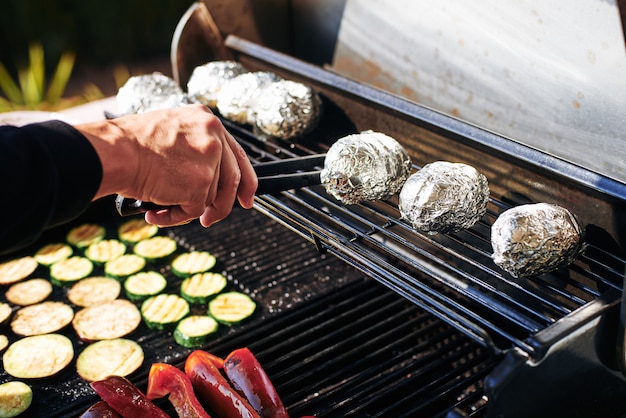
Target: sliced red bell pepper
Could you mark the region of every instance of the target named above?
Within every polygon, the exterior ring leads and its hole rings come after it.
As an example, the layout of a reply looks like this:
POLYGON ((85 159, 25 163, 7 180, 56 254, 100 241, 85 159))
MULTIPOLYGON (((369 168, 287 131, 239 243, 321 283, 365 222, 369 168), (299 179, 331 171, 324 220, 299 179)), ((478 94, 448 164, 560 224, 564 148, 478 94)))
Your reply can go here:
POLYGON ((163 363, 154 363, 151 367, 148 378, 148 385, 146 393, 147 398, 152 400, 169 395, 168 398, 180 418, 210 418, 210 415, 206 412, 194 393, 191 381, 183 371, 169 364, 163 363))
POLYGON ((289 418, 288 414, 274 386, 261 365, 251 351, 247 348, 242 348, 233 351, 226 358, 224 362, 224 370, 233 387, 239 392, 243 394, 253 408, 259 413, 261 417, 270 418, 289 418))
POLYGON ((209 353, 201 350, 197 350, 188 355, 185 365, 185 372, 191 381, 194 389, 200 399, 201 399, 221 418, 259 418, 259 416, 246 400, 233 389, 217 367, 223 363, 220 359, 209 353), (216 362, 216 358, 221 361, 216 362))
POLYGON ((84 412, 79 418, 120 418, 120 415, 111 407, 103 400, 102 400, 95 403, 84 412))
POLYGON ((124 418, 128 417, 163 418, 170 418, 167 414, 148 399, 140 390, 124 377, 116 376, 111 376, 103 380, 91 382, 91 386, 106 403, 124 418))

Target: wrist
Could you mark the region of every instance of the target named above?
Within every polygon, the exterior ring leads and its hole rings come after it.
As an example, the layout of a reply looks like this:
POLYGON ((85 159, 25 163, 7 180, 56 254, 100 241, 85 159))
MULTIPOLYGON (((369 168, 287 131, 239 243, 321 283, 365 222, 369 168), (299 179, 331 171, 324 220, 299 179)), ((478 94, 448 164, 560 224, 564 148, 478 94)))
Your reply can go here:
POLYGON ((101 162, 102 168, 102 180, 94 199, 95 200, 102 197, 114 194, 124 194, 129 188, 129 183, 135 170, 133 169, 137 160, 135 157, 135 148, 122 127, 112 121, 107 120, 82 124, 75 126, 89 141, 96 151, 101 162))

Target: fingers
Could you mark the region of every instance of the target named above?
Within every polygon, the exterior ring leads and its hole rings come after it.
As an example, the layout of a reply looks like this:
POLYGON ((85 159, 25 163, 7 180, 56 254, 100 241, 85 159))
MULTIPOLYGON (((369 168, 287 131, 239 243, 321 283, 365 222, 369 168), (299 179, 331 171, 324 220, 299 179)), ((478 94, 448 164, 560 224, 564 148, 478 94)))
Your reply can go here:
MULTIPOLYGON (((205 132, 187 131, 186 135, 191 135, 191 140, 182 144, 191 144, 190 151, 179 155, 180 163, 169 171, 180 174, 178 184, 172 176, 168 177, 169 191, 187 196, 185 200, 178 200, 178 205, 173 205, 163 210, 146 212, 145 218, 147 222, 163 226, 174 226, 198 218, 203 226, 207 227, 229 215, 236 200, 247 210, 254 205, 254 194, 258 185, 256 174, 244 149, 224 127, 219 120, 213 118, 208 121, 205 132), (194 142, 193 137, 198 136, 209 140, 194 142)), ((155 182, 155 187, 162 187, 156 191, 163 194, 163 182, 155 182)), ((154 196, 158 193, 146 192, 150 196, 154 196)), ((163 199, 172 201, 172 198, 163 199)))
POLYGON ((205 209, 205 205, 200 205, 189 207, 176 206, 172 206, 166 209, 158 210, 151 210, 145 213, 145 218, 146 222, 163 227, 182 225, 188 223, 201 216, 205 209))
POLYGON ((242 207, 249 209, 254 205, 254 195, 258 186, 258 179, 247 154, 238 142, 227 132, 227 139, 231 149, 235 157, 241 174, 237 194, 238 199, 242 207))
POLYGON ((204 227, 208 227, 214 223, 225 218, 231 211, 235 201, 241 178, 241 171, 238 164, 238 161, 231 147, 227 145, 224 149, 220 166, 219 177, 215 183, 217 183, 218 192, 214 199, 206 208, 204 212, 200 217, 200 222, 204 227))

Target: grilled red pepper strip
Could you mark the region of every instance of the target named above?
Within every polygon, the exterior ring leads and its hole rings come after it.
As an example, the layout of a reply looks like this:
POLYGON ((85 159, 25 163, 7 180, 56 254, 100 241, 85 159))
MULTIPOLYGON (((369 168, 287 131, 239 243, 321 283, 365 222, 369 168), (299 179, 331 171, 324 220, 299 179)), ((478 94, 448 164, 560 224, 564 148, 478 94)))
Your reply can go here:
POLYGON ((146 418, 171 418, 166 413, 149 400, 140 390, 124 377, 115 376, 111 376, 103 380, 91 382, 91 385, 101 398, 118 413, 125 418, 145 417, 146 418))
POLYGON ((185 365, 185 372, 191 381, 194 389, 200 399, 202 399, 221 418, 259 418, 259 416, 246 400, 233 389, 218 368, 222 361, 216 362, 216 357, 211 354, 201 350, 197 350, 188 355, 185 365))
POLYGON ((82 414, 79 418, 120 418, 120 415, 111 407, 103 400, 95 403, 82 414))
POLYGON ((268 418, 288 418, 288 414, 274 386, 264 370, 256 358, 248 348, 243 348, 232 351, 226 358, 224 362, 224 370, 228 378, 235 389, 244 395, 253 408, 263 417, 268 418))
POLYGON ((151 400, 163 397, 167 395, 169 400, 178 414, 179 418, 210 418, 210 416, 204 409, 195 394, 190 380, 184 372, 177 368, 169 364, 163 363, 154 363, 151 367, 149 374, 146 395, 151 400))

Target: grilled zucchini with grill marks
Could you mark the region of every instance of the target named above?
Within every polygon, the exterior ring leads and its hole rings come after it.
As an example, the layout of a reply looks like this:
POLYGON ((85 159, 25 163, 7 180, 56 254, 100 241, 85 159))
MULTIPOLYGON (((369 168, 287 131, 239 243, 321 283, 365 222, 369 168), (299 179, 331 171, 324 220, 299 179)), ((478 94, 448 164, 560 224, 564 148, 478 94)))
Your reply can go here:
POLYGON ((105 237, 106 231, 104 227, 98 224, 86 223, 71 229, 66 236, 66 241, 73 246, 80 249, 84 249, 93 243, 101 240, 105 237))
POLYGON ((77 306, 84 307, 92 306, 100 303, 107 302, 117 299, 121 290, 121 285, 118 279, 106 277, 95 276, 85 278, 77 282, 72 286, 67 295, 70 302, 77 306))
POLYGON ((74 314, 72 307, 62 302, 50 301, 49 301, 21 308, 16 312, 11 321, 11 328, 14 333, 18 335, 27 336, 46 334, 58 331, 65 327, 72 321, 74 314))
POLYGON ((113 375, 125 377, 138 369, 144 361, 144 353, 142 347, 136 342, 128 339, 116 338, 118 339, 101 340, 87 346, 77 357, 76 365, 79 376, 88 381, 94 381, 101 380, 113 375))
POLYGON ((53 289, 50 281, 40 278, 35 278, 14 284, 6 291, 5 296, 8 301, 16 305, 24 306, 31 305, 42 302, 51 294, 53 289))
POLYGON ((256 304, 252 298, 245 294, 238 292, 227 292, 225 293, 219 294, 209 302, 208 309, 208 313, 219 322, 228 325, 236 324, 246 319, 252 315, 256 308, 256 304))
POLYGON ((67 244, 63 243, 52 243, 44 246, 37 251, 34 256, 38 263, 45 266, 49 266, 53 264, 58 261, 60 261, 69 257, 73 254, 73 250, 71 246, 67 244))
POLYGON ((145 267, 146 262, 144 258, 134 254, 125 254, 113 260, 111 260, 105 263, 104 271, 106 276, 113 277, 119 279, 123 279, 140 271, 145 267))
POLYGON ((206 272, 215 266, 216 262, 215 256, 206 251, 192 251, 178 255, 171 263, 172 270, 178 277, 185 277, 200 273, 206 272))
POLYGON ((173 327, 177 322, 189 314, 190 311, 188 302, 178 295, 172 294, 159 294, 144 301, 141 307, 141 314, 146 324, 149 328, 162 330, 173 327))
POLYGON ((219 327, 217 321, 212 317, 205 315, 194 315, 181 319, 173 332, 173 336, 176 342, 180 345, 187 348, 197 348, 203 346, 209 342, 211 338, 215 335, 219 327))
POLYGON ((210 298, 223 290, 227 284, 227 278, 218 273, 208 272, 196 274, 183 280, 181 284, 181 296, 190 303, 207 303, 210 298))
POLYGON ((77 281, 90 275, 93 270, 93 263, 85 257, 79 256, 73 256, 57 262, 50 266, 50 277, 53 284, 60 286, 69 286, 73 284, 77 281))
POLYGON ((71 340, 65 336, 58 334, 46 334, 27 337, 18 340, 9 346, 3 356, 3 362, 4 370, 10 375, 16 378, 31 379, 49 377, 56 374, 70 364, 74 356, 74 350, 71 340))
POLYGON ((73 327, 80 339, 87 341, 92 341, 108 339, 120 338, 134 331, 141 322, 141 315, 138 309, 132 302, 122 299, 117 299, 112 301, 99 304, 84 308, 76 313, 72 322, 73 327))
POLYGON ((35 271, 38 267, 38 263, 34 257, 27 256, 0 263, 0 285, 5 285, 14 283, 23 280, 35 271))
POLYGON ((157 225, 149 224, 142 218, 134 218, 136 219, 131 219, 122 224, 118 229, 118 236, 124 243, 133 244, 142 240, 152 237, 157 234, 159 228, 157 225))
POLYGON ((124 283, 124 290, 129 300, 136 301, 140 301, 152 296, 156 295, 163 291, 167 285, 167 281, 161 273, 154 271, 148 271, 146 272, 140 272, 128 277, 124 283))
POLYGON ((115 239, 110 239, 106 240, 101 240, 88 246, 84 255, 95 263, 100 265, 117 258, 124 254, 126 251, 126 245, 120 241, 115 239))
POLYGON ((134 249, 134 253, 151 261, 161 260, 169 256, 175 252, 177 248, 177 244, 175 240, 167 236, 157 236, 143 240, 135 244, 134 249))

